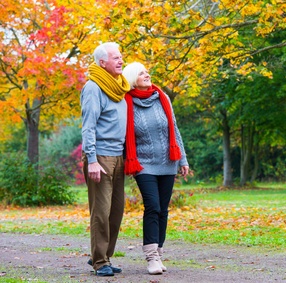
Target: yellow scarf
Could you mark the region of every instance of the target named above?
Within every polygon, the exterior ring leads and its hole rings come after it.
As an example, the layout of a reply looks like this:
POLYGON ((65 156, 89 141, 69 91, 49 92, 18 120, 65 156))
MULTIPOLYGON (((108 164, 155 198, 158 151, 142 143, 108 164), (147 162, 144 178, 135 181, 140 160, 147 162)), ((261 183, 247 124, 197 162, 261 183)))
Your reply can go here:
POLYGON ((117 102, 121 101, 124 97, 126 92, 130 91, 130 86, 128 82, 123 75, 119 75, 119 77, 117 80, 104 69, 96 64, 97 63, 93 63, 89 66, 88 70, 89 74, 88 73, 88 78, 98 84, 98 85, 107 95, 112 101, 117 102))

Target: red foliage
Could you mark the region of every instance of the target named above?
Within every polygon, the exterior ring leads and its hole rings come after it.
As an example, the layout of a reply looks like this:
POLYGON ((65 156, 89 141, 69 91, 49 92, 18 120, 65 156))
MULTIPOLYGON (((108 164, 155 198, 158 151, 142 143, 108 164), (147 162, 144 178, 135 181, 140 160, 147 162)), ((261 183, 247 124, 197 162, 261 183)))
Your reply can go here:
POLYGON ((76 181, 75 181, 77 185, 84 184, 85 182, 84 176, 82 168, 83 168, 83 164, 81 159, 82 153, 82 145, 80 144, 75 148, 71 154, 71 158, 75 161, 75 166, 73 166, 72 171, 73 176, 75 176, 76 181))

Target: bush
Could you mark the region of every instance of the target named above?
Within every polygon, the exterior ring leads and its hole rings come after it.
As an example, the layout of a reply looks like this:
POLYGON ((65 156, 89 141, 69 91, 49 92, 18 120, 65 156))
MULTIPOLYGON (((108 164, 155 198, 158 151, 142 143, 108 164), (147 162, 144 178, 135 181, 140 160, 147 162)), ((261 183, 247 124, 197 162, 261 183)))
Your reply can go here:
POLYGON ((81 128, 80 130, 81 119, 74 120, 70 119, 65 121, 59 126, 57 131, 49 134, 41 135, 40 144, 40 157, 42 160, 54 158, 58 162, 60 158, 69 157, 74 148, 80 144, 82 139, 81 136, 81 128))
POLYGON ((7 153, 1 155, 0 164, 1 171, 0 172, 0 201, 2 201, 9 205, 30 206, 55 205, 72 204, 75 199, 75 194, 71 191, 67 181, 67 175, 60 169, 53 165, 45 165, 38 169, 37 166, 31 164, 24 153, 13 152, 15 153, 7 153))
POLYGON ((82 152, 82 144, 79 144, 72 152, 69 157, 69 158, 66 159, 66 163, 69 164, 70 164, 70 176, 76 179, 75 180, 76 185, 80 185, 85 184, 85 180, 83 171, 82 152))
POLYGON ((71 181, 78 185, 85 184, 84 176, 82 171, 81 152, 81 132, 80 128, 81 120, 77 119, 78 120, 69 120, 65 121, 65 124, 60 125, 57 132, 50 133, 49 135, 42 136, 41 140, 40 149, 40 163, 45 161, 47 159, 54 163, 60 164, 63 169, 69 176, 71 181))
POLYGON ((125 194, 125 211, 131 211, 136 210, 143 209, 143 202, 141 194, 136 182, 135 178, 132 176, 126 176, 126 183, 125 185, 129 186, 130 190, 130 194, 125 194))

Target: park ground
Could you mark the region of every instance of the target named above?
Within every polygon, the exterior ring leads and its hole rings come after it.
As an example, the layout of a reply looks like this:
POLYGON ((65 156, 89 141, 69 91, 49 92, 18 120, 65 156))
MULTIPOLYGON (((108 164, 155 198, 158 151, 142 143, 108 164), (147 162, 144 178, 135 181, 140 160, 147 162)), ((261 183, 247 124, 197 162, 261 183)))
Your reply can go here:
POLYGON ((125 239, 119 237, 115 255, 119 255, 112 259, 112 264, 123 268, 123 273, 107 278, 95 276, 91 268, 87 263, 89 256, 89 238, 83 237, 52 235, 16 234, 0 233, 0 282, 55 282, 59 283, 90 282, 131 283, 189 283, 193 282, 200 283, 225 282, 236 283, 251 283, 286 282, 286 252, 275 248, 244 246, 226 246, 202 244, 197 245, 184 242, 179 240, 174 241, 166 240, 164 261, 168 271, 161 275, 149 275, 146 268, 146 264, 142 252, 141 239, 125 239), (16 281, 11 281, 11 278, 16 278, 16 281))

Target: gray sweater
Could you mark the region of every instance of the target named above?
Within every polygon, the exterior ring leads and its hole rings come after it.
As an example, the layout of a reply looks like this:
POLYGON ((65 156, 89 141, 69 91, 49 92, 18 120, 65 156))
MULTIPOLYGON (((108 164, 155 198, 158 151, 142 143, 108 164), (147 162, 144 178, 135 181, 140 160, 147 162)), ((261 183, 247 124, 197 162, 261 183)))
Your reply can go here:
POLYGON ((119 156, 123 154, 123 148, 125 140, 127 116, 127 108, 125 100, 118 102, 114 102, 108 98, 108 97, 99 87, 95 82, 89 80, 82 89, 81 96, 82 122, 82 149, 86 154, 89 163, 97 162, 97 155, 108 156, 119 156))
POLYGON ((188 166, 188 164, 181 136, 177 127, 175 117, 173 112, 173 117, 177 142, 181 150, 182 157, 180 161, 171 161, 169 158, 169 131, 167 118, 160 102, 159 95, 156 91, 152 96, 146 99, 133 98, 134 108, 134 117, 136 141, 136 150, 139 163, 145 168, 137 174, 168 175, 177 174, 178 170, 178 166, 188 166))

